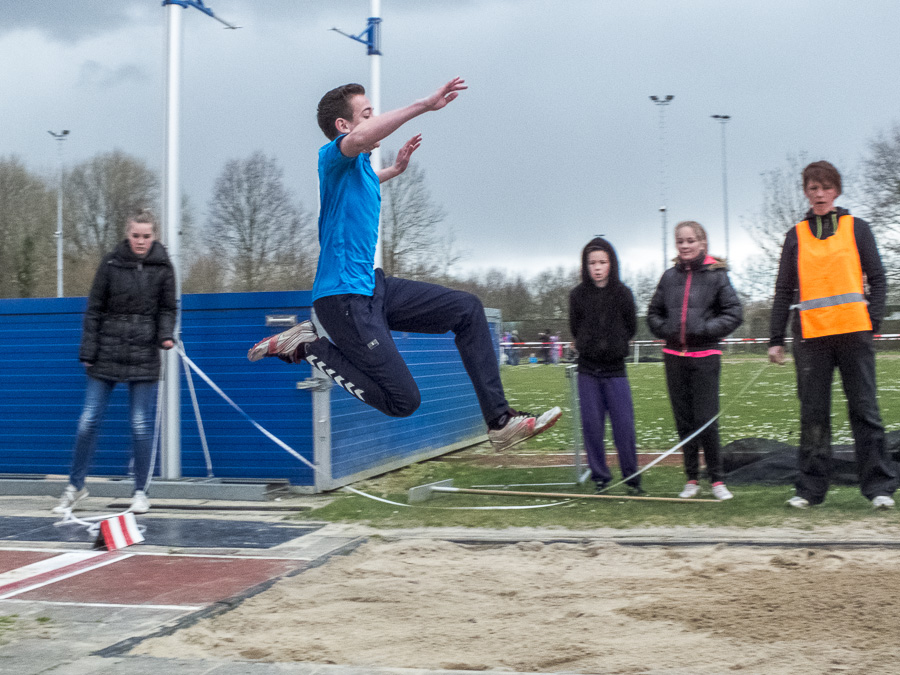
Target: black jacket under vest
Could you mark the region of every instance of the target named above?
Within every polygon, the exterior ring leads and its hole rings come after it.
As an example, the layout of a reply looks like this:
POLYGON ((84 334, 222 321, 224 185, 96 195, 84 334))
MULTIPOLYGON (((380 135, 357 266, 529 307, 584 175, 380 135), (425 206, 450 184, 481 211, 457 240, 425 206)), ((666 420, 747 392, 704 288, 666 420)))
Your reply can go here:
MULTIPOLYGON (((797 312, 791 312, 791 306, 799 301, 798 239, 796 226, 787 231, 781 254, 770 321, 770 346, 784 346, 787 322, 791 315, 792 332, 795 338, 801 338, 800 324, 797 312)), ((868 287, 867 291, 868 310, 873 327, 873 332, 877 333, 885 313, 887 289, 887 279, 875 238, 868 223, 863 219, 854 217, 854 236, 861 265, 868 287)), ((826 227, 821 238, 824 239, 834 234, 830 216, 825 216, 821 218, 826 227)), ((833 212, 836 219, 850 214, 849 210, 839 207, 833 212)), ((804 220, 815 218, 813 211, 809 209, 804 220)))
POLYGON ((160 378, 160 349, 163 341, 174 339, 176 308, 174 271, 164 246, 155 241, 146 257, 140 258, 133 253, 126 239, 101 261, 93 282, 83 323, 83 332, 79 356, 80 361, 93 364, 87 371, 92 377, 120 382, 155 381, 160 378))

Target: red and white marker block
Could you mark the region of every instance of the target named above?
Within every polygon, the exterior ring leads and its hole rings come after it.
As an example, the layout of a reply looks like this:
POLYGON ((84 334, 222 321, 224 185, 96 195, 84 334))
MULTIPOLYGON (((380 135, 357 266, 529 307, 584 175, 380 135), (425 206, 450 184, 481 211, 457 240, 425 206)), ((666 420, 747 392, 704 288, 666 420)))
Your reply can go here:
POLYGON ((112 551, 145 541, 138 527, 135 516, 132 512, 127 512, 101 521, 99 533, 94 548, 112 551))

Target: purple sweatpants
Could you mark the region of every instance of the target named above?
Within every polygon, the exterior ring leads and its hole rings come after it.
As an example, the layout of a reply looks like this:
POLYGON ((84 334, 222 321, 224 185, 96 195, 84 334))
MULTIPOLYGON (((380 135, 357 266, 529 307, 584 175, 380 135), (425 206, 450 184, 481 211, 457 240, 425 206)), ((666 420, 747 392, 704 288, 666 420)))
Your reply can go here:
MULTIPOLYGON (((613 437, 623 478, 632 475, 637 471, 636 440, 633 405, 630 387, 627 377, 600 378, 586 373, 578 373, 578 380, 583 436, 588 462, 594 482, 600 484, 612 481, 612 476, 605 459, 605 421, 608 413, 611 422, 613 437)), ((640 486, 640 476, 628 482, 633 486, 640 486)))

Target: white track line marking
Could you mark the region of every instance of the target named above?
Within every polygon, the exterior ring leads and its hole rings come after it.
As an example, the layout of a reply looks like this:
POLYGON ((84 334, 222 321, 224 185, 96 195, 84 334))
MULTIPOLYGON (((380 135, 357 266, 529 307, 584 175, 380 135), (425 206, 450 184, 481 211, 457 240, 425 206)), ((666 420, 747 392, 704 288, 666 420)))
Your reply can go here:
MULTIPOLYGON (((66 574, 54 577, 45 581, 0 595, 0 600, 4 600, 20 594, 24 593, 82 574, 131 557, 134 554, 125 554, 111 559, 100 562, 95 565, 87 566, 66 574)), ((104 551, 103 553, 109 553, 104 551)))
POLYGON ((189 612, 198 611, 207 607, 209 605, 159 605, 104 603, 33 600, 7 599, 3 601, 7 603, 55 605, 85 607, 111 608, 134 609, 159 610, 169 610, 189 612))
POLYGON ((90 551, 76 551, 66 553, 20 567, 0 574, 0 589, 13 583, 45 573, 54 571, 100 555, 104 552, 90 551))

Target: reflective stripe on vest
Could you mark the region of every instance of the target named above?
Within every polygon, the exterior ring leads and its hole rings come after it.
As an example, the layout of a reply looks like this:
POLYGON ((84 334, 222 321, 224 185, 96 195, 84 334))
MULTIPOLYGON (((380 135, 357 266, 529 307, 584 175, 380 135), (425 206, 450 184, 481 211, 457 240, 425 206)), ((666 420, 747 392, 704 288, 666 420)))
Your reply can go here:
POLYGON ((815 309, 856 302, 865 302, 865 298, 864 294, 858 293, 846 293, 844 294, 805 301, 792 306, 794 308, 801 310, 806 310, 815 309))
POLYGON ((855 238, 853 217, 848 215, 840 217, 835 234, 822 240, 813 235, 808 221, 799 222, 796 227, 798 242, 798 272, 800 291, 800 301, 796 306, 800 311, 802 334, 805 339, 855 332, 873 330, 863 290, 863 275, 855 238))

